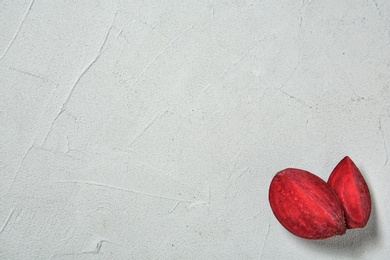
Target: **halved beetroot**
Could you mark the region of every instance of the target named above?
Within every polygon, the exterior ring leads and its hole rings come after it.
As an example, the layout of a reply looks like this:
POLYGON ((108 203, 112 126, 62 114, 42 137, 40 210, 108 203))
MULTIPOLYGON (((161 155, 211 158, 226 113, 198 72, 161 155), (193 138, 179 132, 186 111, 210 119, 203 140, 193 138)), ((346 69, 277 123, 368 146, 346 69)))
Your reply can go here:
POLYGON ((340 200, 344 209, 347 228, 351 229, 354 228, 362 228, 367 224, 371 211, 371 199, 368 187, 361 173, 353 161, 347 156, 340 161, 340 162, 335 168, 328 179, 328 183, 336 193, 340 200))
POLYGON ((277 173, 272 180, 269 191, 269 200, 273 213, 281 224, 289 231, 295 235, 308 239, 325 239, 337 235, 341 235, 346 232, 346 228, 343 209, 341 204, 335 193, 326 182, 309 172, 302 170, 289 168, 277 173))

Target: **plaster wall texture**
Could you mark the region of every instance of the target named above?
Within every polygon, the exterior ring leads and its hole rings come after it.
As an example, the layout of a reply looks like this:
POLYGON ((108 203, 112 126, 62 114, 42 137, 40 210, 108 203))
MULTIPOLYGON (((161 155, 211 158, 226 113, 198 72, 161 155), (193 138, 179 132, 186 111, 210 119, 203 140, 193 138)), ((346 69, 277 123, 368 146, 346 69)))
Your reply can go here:
POLYGON ((0 8, 0 259, 390 259, 390 161, 390 0, 329 1, 212 1, 105 1, 21 1, 1 0, 0 8), (301 168, 312 172, 326 180, 333 168, 345 155, 349 155, 362 171, 370 188, 373 201, 373 212, 367 228, 349 231, 344 236, 321 241, 304 240, 294 236, 284 229, 273 216, 268 201, 268 187, 275 173, 287 167, 301 168))

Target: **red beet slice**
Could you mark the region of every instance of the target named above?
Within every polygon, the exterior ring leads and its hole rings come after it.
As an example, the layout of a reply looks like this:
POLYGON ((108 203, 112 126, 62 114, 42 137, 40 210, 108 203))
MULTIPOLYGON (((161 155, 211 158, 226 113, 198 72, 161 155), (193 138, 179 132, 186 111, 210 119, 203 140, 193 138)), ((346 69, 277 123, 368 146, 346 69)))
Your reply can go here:
POLYGON ((367 224, 371 211, 371 199, 368 187, 361 173, 353 161, 347 156, 340 161, 340 162, 335 168, 328 179, 328 183, 336 193, 340 200, 344 209, 347 228, 351 229, 354 228, 362 228, 367 224))
POLYGON ((325 239, 337 235, 341 235, 346 232, 346 228, 342 206, 337 196, 327 183, 312 173, 302 170, 289 168, 277 173, 272 180, 269 191, 269 200, 273 213, 280 223, 290 232, 300 237, 308 239, 325 239))

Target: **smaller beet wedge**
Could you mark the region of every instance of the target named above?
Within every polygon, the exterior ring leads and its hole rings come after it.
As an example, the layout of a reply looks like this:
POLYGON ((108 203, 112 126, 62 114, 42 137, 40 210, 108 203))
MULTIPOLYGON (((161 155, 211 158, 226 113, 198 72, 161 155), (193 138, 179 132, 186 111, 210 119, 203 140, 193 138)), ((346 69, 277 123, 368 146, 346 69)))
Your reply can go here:
POLYGON ((328 179, 328 183, 336 193, 344 209, 346 225, 348 229, 361 228, 367 224, 371 211, 371 199, 368 187, 361 173, 353 161, 347 156, 339 162, 339 163, 335 168, 328 179))
POLYGON ((289 168, 277 173, 274 177, 270 185, 269 192, 269 200, 271 208, 275 216, 284 227, 293 234, 306 239, 325 239, 333 236, 345 234, 346 230, 343 208, 336 194, 326 182, 312 173, 302 170, 289 168))

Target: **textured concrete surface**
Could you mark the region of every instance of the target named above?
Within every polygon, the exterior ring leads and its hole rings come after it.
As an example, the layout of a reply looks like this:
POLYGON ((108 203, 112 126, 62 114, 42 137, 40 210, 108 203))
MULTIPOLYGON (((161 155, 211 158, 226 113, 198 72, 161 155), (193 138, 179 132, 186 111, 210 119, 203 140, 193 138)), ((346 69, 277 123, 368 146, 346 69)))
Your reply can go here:
POLYGON ((390 4, 387 0, 327 1, 211 1, 21 1, 1 0, 0 8, 0 259, 367 259, 390 259, 390 188, 390 4), (374 205, 371 220, 365 229, 349 231, 345 236, 322 241, 303 240, 288 233, 275 219, 268 203, 268 186, 275 173, 287 167, 303 168, 327 179, 333 168, 345 155, 349 155, 361 169, 370 187, 374 205))

